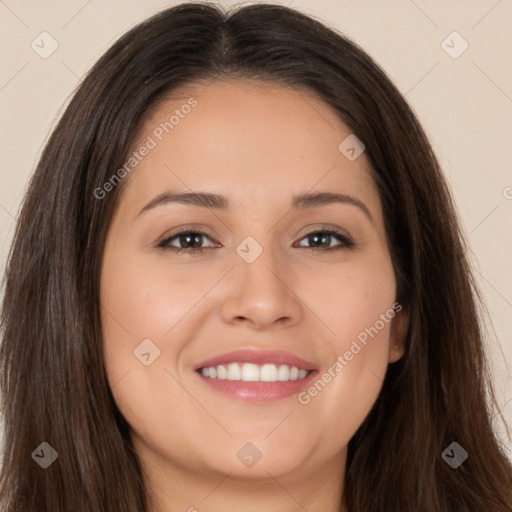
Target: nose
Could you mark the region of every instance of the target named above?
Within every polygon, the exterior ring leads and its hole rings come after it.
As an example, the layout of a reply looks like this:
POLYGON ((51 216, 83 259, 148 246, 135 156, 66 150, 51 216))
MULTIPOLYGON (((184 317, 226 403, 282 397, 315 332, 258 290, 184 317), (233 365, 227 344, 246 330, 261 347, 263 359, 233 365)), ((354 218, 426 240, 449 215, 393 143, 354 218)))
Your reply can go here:
POLYGON ((286 267, 286 262, 277 260, 270 250, 265 250, 253 263, 248 263, 235 254, 236 261, 234 270, 231 274, 231 281, 221 309, 222 318, 224 322, 232 324, 246 323, 254 330, 262 330, 277 326, 291 326, 301 321, 303 313, 303 305, 291 281, 291 272, 286 267))

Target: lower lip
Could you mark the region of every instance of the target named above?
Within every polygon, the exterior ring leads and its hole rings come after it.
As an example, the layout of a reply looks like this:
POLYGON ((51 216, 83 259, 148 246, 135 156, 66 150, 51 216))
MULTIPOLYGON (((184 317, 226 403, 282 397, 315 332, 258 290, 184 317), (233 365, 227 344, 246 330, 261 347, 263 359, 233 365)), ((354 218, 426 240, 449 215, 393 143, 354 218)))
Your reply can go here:
POLYGON ((201 373, 195 372, 205 383, 215 390, 231 398, 247 402, 258 403, 271 402, 283 399, 298 393, 309 385, 317 370, 312 370, 305 378, 291 381, 262 382, 260 381, 256 382, 237 380, 232 380, 204 377, 201 373))

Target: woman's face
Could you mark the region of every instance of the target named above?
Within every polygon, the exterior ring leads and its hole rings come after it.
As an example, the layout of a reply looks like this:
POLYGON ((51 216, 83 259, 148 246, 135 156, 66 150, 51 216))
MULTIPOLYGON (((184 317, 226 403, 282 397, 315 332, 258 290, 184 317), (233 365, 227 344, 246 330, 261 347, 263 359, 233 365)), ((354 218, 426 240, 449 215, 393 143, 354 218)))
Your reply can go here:
POLYGON ((159 105, 146 120, 133 148, 131 168, 108 232, 101 275, 101 299, 105 362, 110 386, 119 409, 132 428, 133 442, 142 459, 161 469, 256 478, 343 471, 347 444, 376 402, 388 365, 403 355, 404 311, 395 302, 396 284, 385 232, 380 200, 369 173, 366 155, 349 130, 326 105, 312 95, 286 88, 239 81, 189 87, 159 105), (214 198, 195 194, 214 194, 214 198))

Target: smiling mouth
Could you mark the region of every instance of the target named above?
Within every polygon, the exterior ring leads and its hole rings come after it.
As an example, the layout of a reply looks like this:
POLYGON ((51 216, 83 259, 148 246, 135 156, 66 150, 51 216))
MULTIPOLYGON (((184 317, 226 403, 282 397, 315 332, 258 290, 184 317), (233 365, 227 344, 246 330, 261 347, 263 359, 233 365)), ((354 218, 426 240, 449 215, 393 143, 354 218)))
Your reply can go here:
POLYGON ((270 363, 260 365, 252 363, 240 363, 234 362, 228 364, 199 368, 197 371, 204 377, 211 379, 234 381, 255 382, 283 382, 301 380, 306 378, 311 372, 311 370, 306 370, 285 364, 278 365, 270 363))

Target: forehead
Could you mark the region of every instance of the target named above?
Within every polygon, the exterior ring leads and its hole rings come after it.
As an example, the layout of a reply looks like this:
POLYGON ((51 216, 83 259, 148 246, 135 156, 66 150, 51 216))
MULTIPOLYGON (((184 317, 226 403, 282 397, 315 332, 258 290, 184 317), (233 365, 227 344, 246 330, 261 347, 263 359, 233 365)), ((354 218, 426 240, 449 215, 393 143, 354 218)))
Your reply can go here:
POLYGON ((187 189, 196 187, 233 196, 233 202, 261 201, 261 197, 282 196, 285 191, 290 195, 317 188, 322 190, 337 189, 341 192, 363 195, 370 202, 379 202, 364 153, 351 162, 338 147, 351 133, 350 128, 338 118, 335 112, 312 93, 274 84, 243 81, 192 84, 181 88, 160 102, 149 112, 133 144, 132 151, 138 153, 145 145, 149 148, 130 173, 123 193, 130 202, 136 202, 169 188, 187 189))

